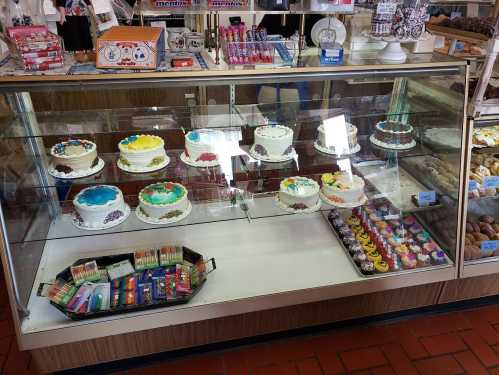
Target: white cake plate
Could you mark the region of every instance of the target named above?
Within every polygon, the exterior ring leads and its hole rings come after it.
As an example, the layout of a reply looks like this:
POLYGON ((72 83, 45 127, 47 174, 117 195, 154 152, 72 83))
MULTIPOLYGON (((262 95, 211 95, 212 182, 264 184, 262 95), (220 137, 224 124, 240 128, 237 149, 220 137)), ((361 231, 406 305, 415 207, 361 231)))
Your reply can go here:
POLYGON ((52 176, 59 179, 74 179, 86 177, 90 176, 99 172, 104 168, 105 162, 100 158, 98 158, 98 164, 93 167, 85 170, 77 171, 79 172, 74 171, 69 173, 60 172, 56 170, 52 164, 48 167, 48 173, 52 176))
POLYGON ((269 162, 276 163, 289 161, 293 160, 296 156, 297 155, 295 149, 293 148, 291 153, 287 156, 274 157, 268 156, 264 156, 254 151, 254 147, 253 145, 249 151, 250 156, 251 156, 255 159, 260 160, 265 162, 269 162))
POLYGON ((125 206, 124 215, 118 219, 110 222, 99 227, 90 227, 86 226, 83 224, 81 225, 79 224, 75 214, 76 212, 73 213, 72 218, 72 222, 77 228, 90 231, 102 230, 111 228, 116 226, 122 223, 127 219, 131 212, 129 205, 125 203, 124 206, 125 206))
POLYGON ((138 208, 141 206, 137 206, 136 211, 135 209, 135 214, 138 219, 148 224, 154 224, 158 225, 163 224, 169 224, 174 223, 180 221, 184 219, 190 214, 192 209, 192 205, 190 201, 189 201, 187 206, 185 210, 181 215, 171 218, 163 219, 159 219, 148 217, 142 214, 141 210, 138 208))
POLYGON ((152 167, 136 167, 123 165, 119 159, 118 158, 117 164, 118 168, 126 172, 135 173, 144 173, 153 172, 161 169, 167 166, 170 162, 170 159, 166 154, 164 162, 162 163, 152 167))
POLYGON ((361 149, 361 146, 358 144, 352 149, 350 153, 346 154, 343 154, 339 155, 331 151, 329 148, 323 147, 319 145, 317 140, 315 140, 314 143, 314 148, 318 151, 322 153, 335 156, 339 158, 344 157, 358 153, 361 149))
POLYGON ((217 160, 209 161, 194 161, 187 157, 184 150, 180 156, 181 161, 186 164, 190 166, 197 167, 214 167, 219 165, 219 162, 217 158, 217 160))
POLYGON ((374 134, 372 134, 369 139, 371 143, 372 143, 376 146, 385 150, 405 151, 414 148, 416 145, 416 141, 414 140, 413 139, 411 143, 405 145, 387 144, 378 140, 374 137, 374 134))
POLYGON ((362 205, 366 203, 368 199, 366 195, 358 202, 344 203, 335 202, 328 199, 326 195, 321 190, 319 193, 320 198, 326 203, 333 206, 340 208, 354 208, 362 205))
POLYGON ((275 197, 275 200, 278 206, 283 210, 290 213, 303 214, 307 214, 312 213, 318 211, 321 207, 321 200, 319 199, 317 204, 315 206, 305 209, 301 210, 297 209, 294 209, 282 203, 279 198, 278 193, 275 197))

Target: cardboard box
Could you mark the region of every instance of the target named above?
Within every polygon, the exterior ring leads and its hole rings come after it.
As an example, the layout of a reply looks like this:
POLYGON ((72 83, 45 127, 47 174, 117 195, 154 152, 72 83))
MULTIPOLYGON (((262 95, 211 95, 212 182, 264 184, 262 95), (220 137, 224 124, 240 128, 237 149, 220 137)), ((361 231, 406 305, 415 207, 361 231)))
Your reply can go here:
POLYGON ((153 27, 117 26, 111 28, 100 37, 97 41, 97 68, 130 69, 156 69, 164 58, 165 48, 165 38, 163 28, 153 27))

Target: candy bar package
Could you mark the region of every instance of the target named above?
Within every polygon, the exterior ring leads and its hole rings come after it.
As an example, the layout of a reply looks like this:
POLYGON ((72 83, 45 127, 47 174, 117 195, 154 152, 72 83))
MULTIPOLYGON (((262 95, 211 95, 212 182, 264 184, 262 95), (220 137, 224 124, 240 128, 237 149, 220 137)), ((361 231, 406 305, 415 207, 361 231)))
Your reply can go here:
POLYGON ((48 291, 48 298, 53 302, 57 304, 62 306, 66 306, 70 300, 74 295, 78 289, 71 283, 65 282, 64 280, 58 279, 55 284, 50 287, 48 291))
MULTIPOLYGON (((139 250, 134 252, 79 260, 56 275, 56 282, 48 288, 47 295, 52 305, 74 320, 86 319, 184 303, 193 298, 203 285, 207 275, 205 263, 201 255, 185 247, 173 246, 159 246, 139 250)), ((217 267, 211 258, 212 270, 217 267)))
POLYGON ((146 250, 136 251, 134 254, 134 264, 136 270, 142 270, 154 268, 159 266, 157 250, 153 249, 154 250, 146 250))
POLYGON ((110 265, 106 267, 110 280, 114 280, 131 274, 134 273, 134 269, 132 265, 129 260, 124 260, 110 265))
POLYGON ((96 281, 100 280, 101 276, 99 271, 95 260, 86 263, 71 267, 71 272, 75 285, 78 286, 82 284, 86 281, 96 281))
POLYGON ((176 246, 167 246, 163 247, 159 250, 160 258, 160 266, 169 266, 179 264, 183 262, 183 256, 182 247, 176 246))

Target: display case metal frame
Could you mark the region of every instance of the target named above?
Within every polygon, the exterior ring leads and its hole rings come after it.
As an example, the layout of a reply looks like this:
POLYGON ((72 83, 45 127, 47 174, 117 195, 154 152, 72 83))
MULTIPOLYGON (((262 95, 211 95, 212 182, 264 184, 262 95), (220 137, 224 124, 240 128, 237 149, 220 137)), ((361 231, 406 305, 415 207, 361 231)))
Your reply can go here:
MULTIPOLYGON (((362 278, 351 268, 352 274, 342 282, 308 289, 290 290, 239 299, 220 301, 207 299, 196 305, 162 309, 146 314, 132 314, 110 319, 91 321, 80 324, 70 322, 42 331, 22 332, 22 322, 16 307, 25 312, 26 308, 19 303, 18 292, 13 272, 12 259, 8 242, 4 240, 2 259, 6 272, 8 289, 15 321, 16 332, 21 350, 33 349, 121 334, 198 321, 311 302, 375 292, 455 279, 458 275, 458 266, 462 261, 462 243, 458 240, 455 265, 405 274, 381 276, 367 279, 362 278)), ((254 70, 217 70, 213 71, 121 74, 113 74, 85 76, 40 76, 0 77, 0 93, 17 93, 20 100, 29 98, 28 91, 42 91, 48 89, 64 90, 83 89, 87 90, 108 88, 150 87, 224 85, 246 84, 258 81, 271 83, 305 81, 319 81, 362 77, 368 75, 378 78, 408 77, 425 73, 436 75, 456 74, 464 70, 466 83, 468 79, 468 67, 465 61, 451 60, 429 63, 408 63, 403 65, 381 65, 291 68, 254 70)), ((467 160, 462 149, 460 163, 461 170, 460 181, 461 190, 465 192, 464 166, 467 160)), ((117 245, 127 239, 118 239, 116 235, 98 235, 109 238, 110 242, 117 245)), ((457 212, 463 213, 464 202, 460 193, 457 212)), ((457 229, 458 235, 463 232, 462 224, 459 219, 457 229)), ((329 227, 319 213, 315 219, 329 227)), ((23 124, 32 131, 36 123, 23 124)), ((2 234, 5 234, 5 223, 2 215, 2 234)), ((290 220, 288 215, 279 220, 290 220)), ((158 229, 165 232, 170 228, 158 229)), ((298 218, 296 223, 291 225, 300 225, 298 218)), ((36 319, 29 316, 25 319, 36 319)), ((466 108, 464 102, 463 115, 466 108)), ((219 268, 223 268, 223 261, 219 268)))

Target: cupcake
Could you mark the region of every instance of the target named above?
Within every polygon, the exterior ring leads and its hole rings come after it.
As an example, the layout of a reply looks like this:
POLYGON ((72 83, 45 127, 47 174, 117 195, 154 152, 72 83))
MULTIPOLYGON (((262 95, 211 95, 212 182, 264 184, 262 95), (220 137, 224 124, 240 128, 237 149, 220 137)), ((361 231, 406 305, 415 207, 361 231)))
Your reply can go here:
POLYGON ((374 265, 376 272, 385 273, 389 271, 389 267, 388 263, 382 260, 374 262, 374 265))
POLYGON ((353 244, 357 243, 357 240, 356 240, 354 235, 352 233, 351 235, 344 236, 342 240, 343 242, 347 247, 353 244))
POLYGON ((361 251, 357 252, 352 256, 352 257, 355 263, 360 266, 362 263, 368 260, 366 254, 361 251))
POLYGON ((431 264, 431 260, 429 255, 428 254, 418 253, 416 256, 418 266, 422 267, 427 266, 431 264))
POLYGON ((361 245, 357 242, 355 244, 351 244, 348 248, 349 253, 353 256, 355 253, 359 252, 363 252, 361 245))
POLYGON ((375 270, 373 262, 368 260, 361 263, 360 266, 361 273, 365 275, 373 275, 375 270))
POLYGON ((381 253, 380 255, 379 252, 375 251, 371 251, 373 252, 368 252, 366 253, 368 260, 373 261, 371 262, 381 261, 382 259, 381 253))
POLYGON ((409 226, 413 225, 416 221, 414 216, 412 215, 408 215, 403 219, 403 223, 408 226, 409 226))
POLYGON ((396 237, 392 237, 388 239, 389 246, 390 245, 396 248, 400 246, 401 245, 403 240, 400 238, 396 237))
POLYGON ((377 229, 382 230, 386 228, 388 224, 387 223, 386 221, 382 220, 375 223, 376 228, 379 228, 377 229))
POLYGON ((342 218, 340 217, 336 217, 338 218, 333 219, 331 223, 332 223, 333 227, 337 229, 338 228, 345 224, 342 218))
POLYGON ((395 248, 396 253, 401 256, 404 254, 407 254, 409 251, 408 247, 406 245, 402 244, 395 248))
POLYGON ((409 231, 413 234, 416 235, 421 232, 423 231, 423 227, 418 223, 415 223, 409 227, 409 231))
POLYGON ((430 236, 428 232, 424 230, 423 231, 419 233, 416 235, 416 239, 421 242, 425 242, 430 240, 430 236))
POLYGON ((340 212, 338 210, 334 209, 329 212, 328 217, 329 221, 332 221, 333 219, 340 218, 340 212))
POLYGON ((362 246, 365 252, 371 252, 376 250, 376 245, 371 241, 368 242, 362 245, 362 246))
POLYGON ((437 245, 432 241, 431 241, 424 243, 422 247, 426 253, 429 253, 435 250, 437 250, 439 249, 437 245))
POLYGON ((387 262, 389 266, 390 271, 394 272, 395 271, 399 271, 402 269, 402 265, 400 259, 400 257, 396 254, 394 254, 394 257, 390 259, 387 260, 387 262))
POLYGON ((387 239, 393 237, 393 230, 391 226, 388 226, 384 229, 380 231, 381 235, 387 239))
POLYGON ((434 250, 429 254, 431 258, 431 260, 434 264, 438 265, 447 263, 447 259, 444 252, 441 250, 434 250))
POLYGON ((338 232, 342 238, 346 236, 354 235, 351 229, 346 225, 342 225, 342 226, 338 228, 338 232))
POLYGON ((415 244, 411 244, 409 247, 410 251, 416 254, 418 254, 422 252, 422 251, 421 247, 415 244))
POLYGON ((356 225, 360 225, 360 219, 357 217, 353 215, 351 215, 347 220, 347 224, 352 226, 356 225))
POLYGON ((405 237, 407 232, 403 226, 398 227, 395 231, 395 234, 401 238, 404 238, 405 237))
POLYGON ((404 268, 408 269, 412 269, 416 267, 417 265, 417 260, 415 254, 409 253, 405 253, 407 254, 402 255, 400 259, 404 268))
POLYGON ((364 232, 364 230, 360 225, 356 225, 351 227, 352 231, 356 234, 364 232))

